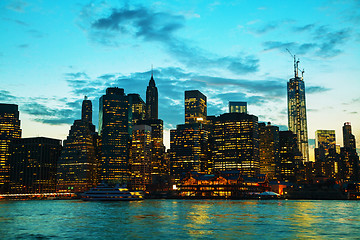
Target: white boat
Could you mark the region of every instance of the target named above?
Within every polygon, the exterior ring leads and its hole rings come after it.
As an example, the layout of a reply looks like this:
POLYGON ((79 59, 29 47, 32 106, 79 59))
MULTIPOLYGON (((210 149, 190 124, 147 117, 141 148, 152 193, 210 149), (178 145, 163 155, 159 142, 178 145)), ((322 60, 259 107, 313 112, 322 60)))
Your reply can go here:
POLYGON ((85 201, 128 201, 143 200, 143 195, 141 192, 135 191, 129 191, 127 188, 123 187, 119 187, 119 184, 114 187, 109 186, 106 184, 102 183, 96 187, 91 189, 88 191, 81 194, 81 199, 85 201))

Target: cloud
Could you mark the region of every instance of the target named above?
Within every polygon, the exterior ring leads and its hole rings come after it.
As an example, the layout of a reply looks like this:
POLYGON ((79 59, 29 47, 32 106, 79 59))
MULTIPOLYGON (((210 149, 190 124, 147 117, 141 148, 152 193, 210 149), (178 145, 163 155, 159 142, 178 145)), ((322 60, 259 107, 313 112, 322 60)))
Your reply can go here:
MULTIPOLYGON (((259 61, 256 57, 242 53, 235 56, 218 56, 201 48, 178 36, 178 32, 185 27, 186 21, 186 16, 167 12, 162 12, 141 6, 132 8, 125 6, 121 8, 112 8, 108 14, 102 14, 102 17, 90 20, 91 24, 84 28, 91 39, 101 44, 105 45, 118 47, 128 37, 142 41, 149 42, 156 42, 161 44, 167 52, 177 59, 181 64, 185 64, 188 68, 200 70, 209 69, 227 70, 236 74, 245 74, 257 72, 259 69, 259 61)), ((86 6, 81 16, 93 19, 89 6, 86 6)))
POLYGON ((0 90, 0 101, 3 102, 12 102, 15 98, 16 100, 16 97, 12 95, 9 91, 4 90, 0 90))
POLYGON ((25 9, 28 5, 28 3, 24 1, 18 0, 12 0, 7 6, 7 8, 13 11, 20 12, 24 12, 25 9))
MULTIPOLYGON (((296 41, 290 41, 286 42, 278 41, 267 41, 263 43, 264 51, 276 50, 285 51, 286 48, 290 49, 293 53, 300 54, 309 54, 314 55, 318 57, 324 58, 335 57, 343 52, 342 48, 346 41, 350 38, 352 30, 348 28, 345 28, 337 30, 333 30, 326 26, 325 25, 317 26, 314 24, 309 24, 299 27, 293 28, 293 31, 298 34, 301 33, 309 35, 306 43, 300 43, 296 41)), ((296 35, 298 39, 301 36, 296 35)), ((306 39, 306 37, 302 37, 301 39, 306 39)))
POLYGON ((308 86, 310 87, 306 87, 306 93, 309 94, 320 93, 329 91, 332 89, 328 88, 319 86, 308 86))
POLYGON ((19 25, 23 26, 27 26, 25 27, 30 26, 28 24, 20 20, 7 18, 3 18, 3 20, 16 23, 19 25))
POLYGON ((27 48, 30 46, 27 44, 21 44, 16 47, 20 48, 27 48))

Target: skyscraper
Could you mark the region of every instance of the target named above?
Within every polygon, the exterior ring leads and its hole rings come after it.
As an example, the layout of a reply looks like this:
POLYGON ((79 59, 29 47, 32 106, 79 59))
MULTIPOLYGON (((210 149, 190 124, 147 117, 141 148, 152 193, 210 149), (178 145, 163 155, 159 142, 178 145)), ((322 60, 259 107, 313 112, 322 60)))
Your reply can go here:
POLYGON ((158 91, 152 74, 150 79, 149 84, 146 91, 146 119, 158 119, 158 91))
POLYGON ((260 174, 266 174, 270 180, 275 178, 276 172, 276 167, 279 162, 279 128, 276 126, 272 126, 269 122, 267 125, 264 123, 259 123, 259 148, 260 170, 260 174))
POLYGON ((137 125, 133 127, 131 147, 130 154, 130 159, 131 181, 131 186, 133 190, 139 190, 143 191, 147 190, 147 186, 151 183, 151 151, 151 127, 147 125, 137 125))
POLYGON ((17 139, 21 138, 21 133, 19 115, 18 106, 14 104, 0 104, 0 193, 9 192, 10 174, 10 167, 9 163, 10 151, 9 147, 13 139, 17 139))
POLYGON ((343 142, 344 148, 355 149, 356 149, 356 144, 355 137, 352 133, 351 126, 350 122, 345 122, 343 128, 343 142))
POLYGON ((288 124, 289 130, 296 134, 298 143, 299 149, 302 154, 304 163, 305 162, 309 161, 308 143, 307 122, 306 111, 305 90, 305 86, 303 78, 298 76, 298 67, 299 61, 294 57, 294 78, 291 78, 287 84, 288 104, 288 124))
POLYGON ((14 139, 11 145, 11 155, 10 159, 11 173, 10 177, 11 181, 11 193, 46 193, 55 192, 56 184, 56 178, 57 164, 61 150, 61 140, 42 137, 36 137, 34 138, 30 138, 14 139))
POLYGON ((210 141, 212 161, 214 171, 240 170, 243 175, 251 176, 253 177, 260 173, 259 152, 258 118, 256 116, 243 113, 226 113, 212 119, 211 120, 211 128, 210 141))
POLYGON ((315 157, 316 161, 325 161, 326 156, 330 154, 335 154, 336 152, 336 145, 335 130, 317 130, 315 133, 315 142, 316 146, 315 151, 315 157))
POLYGON ((99 139, 98 135, 95 131, 95 127, 92 123, 92 102, 85 97, 82 106, 82 116, 81 120, 75 120, 73 125, 72 125, 67 138, 64 142, 63 148, 59 159, 57 171, 57 192, 83 192, 98 184, 98 170, 99 150, 98 152, 99 139))
POLYGON ((125 182, 129 180, 129 151, 130 129, 129 124, 131 121, 130 116, 131 109, 129 105, 128 99, 124 92, 123 88, 108 88, 105 95, 101 96, 99 102, 99 131, 102 139, 101 148, 100 173, 100 180, 104 180, 118 182, 125 182))
POLYGON ((185 91, 185 123, 188 124, 198 123, 202 123, 206 122, 207 114, 207 100, 206 96, 199 91, 197 90, 193 90, 189 91, 185 91))
POLYGON ((229 104, 229 113, 235 113, 233 112, 243 113, 247 113, 247 102, 230 101, 229 104))

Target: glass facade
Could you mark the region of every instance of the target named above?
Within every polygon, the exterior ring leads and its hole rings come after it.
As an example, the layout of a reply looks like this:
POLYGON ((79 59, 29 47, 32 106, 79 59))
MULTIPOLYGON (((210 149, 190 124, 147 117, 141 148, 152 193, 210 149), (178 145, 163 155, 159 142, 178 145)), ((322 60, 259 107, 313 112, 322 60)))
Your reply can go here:
POLYGON ((10 154, 10 145, 13 139, 17 139, 21 138, 21 133, 19 115, 18 106, 14 104, 0 104, 0 193, 6 193, 10 191, 10 166, 9 162, 10 154))
POLYGON ((275 178, 276 172, 276 166, 279 161, 279 129, 277 126, 273 126, 268 123, 267 125, 264 123, 259 123, 259 148, 260 170, 260 174, 266 174, 270 180, 275 178))
POLYGON ((242 113, 226 113, 212 119, 211 144, 210 142, 213 167, 213 171, 217 171, 240 170, 243 175, 254 176, 260 173, 259 150, 258 119, 256 116, 242 113))
POLYGON ((108 88, 105 95, 101 96, 99 102, 99 130, 101 137, 101 148, 100 171, 100 180, 105 180, 109 182, 127 182, 129 179, 129 154, 130 128, 129 124, 131 121, 130 117, 131 115, 131 109, 129 106, 128 98, 124 93, 124 89, 120 88, 108 88))
POLYGON ((288 102, 288 124, 289 130, 296 134, 299 148, 300 152, 302 153, 303 161, 306 162, 310 159, 309 158, 307 124, 306 108, 305 93, 305 86, 302 76, 301 78, 296 75, 293 79, 292 77, 287 84, 288 102))
POLYGON ((192 90, 190 91, 185 91, 185 123, 187 124, 200 123, 206 123, 207 113, 207 100, 206 96, 199 91, 197 90, 192 90))

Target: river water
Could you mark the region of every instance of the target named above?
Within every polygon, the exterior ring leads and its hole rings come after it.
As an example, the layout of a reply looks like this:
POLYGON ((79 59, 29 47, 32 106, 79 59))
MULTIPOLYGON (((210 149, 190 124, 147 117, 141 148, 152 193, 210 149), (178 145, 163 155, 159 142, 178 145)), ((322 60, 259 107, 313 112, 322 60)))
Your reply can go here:
POLYGON ((360 201, 333 201, 269 200, 150 200, 135 202, 84 202, 80 200, 36 200, 32 201, 0 201, 0 239, 173 239, 298 239, 353 239, 360 238, 360 201))

